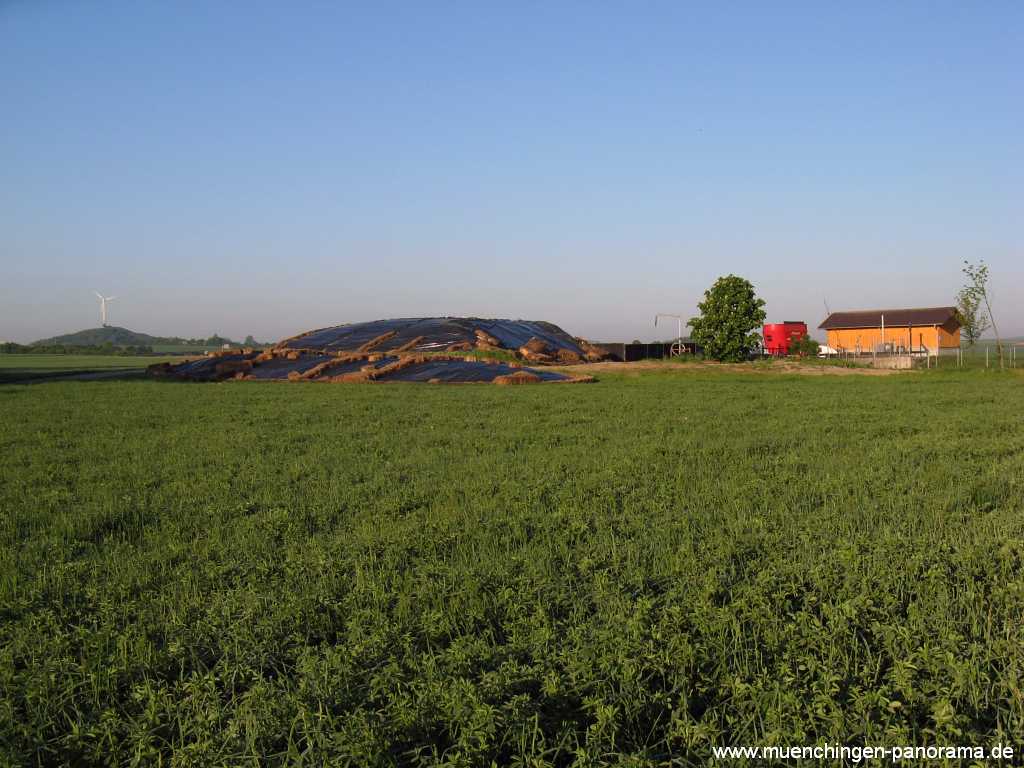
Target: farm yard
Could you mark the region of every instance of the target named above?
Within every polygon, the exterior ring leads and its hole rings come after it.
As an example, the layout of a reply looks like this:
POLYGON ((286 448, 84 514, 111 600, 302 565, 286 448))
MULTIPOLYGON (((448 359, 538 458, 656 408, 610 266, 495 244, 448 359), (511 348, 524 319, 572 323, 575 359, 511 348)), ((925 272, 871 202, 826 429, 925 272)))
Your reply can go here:
POLYGON ((209 384, 143 380, 0 385, 0 758, 11 764, 240 764, 520 766, 707 764, 713 746, 753 744, 1011 744, 1024 730, 1024 382, 1020 371, 860 372, 815 376, 777 366, 643 365, 624 368, 598 364, 596 385, 573 387, 209 384))

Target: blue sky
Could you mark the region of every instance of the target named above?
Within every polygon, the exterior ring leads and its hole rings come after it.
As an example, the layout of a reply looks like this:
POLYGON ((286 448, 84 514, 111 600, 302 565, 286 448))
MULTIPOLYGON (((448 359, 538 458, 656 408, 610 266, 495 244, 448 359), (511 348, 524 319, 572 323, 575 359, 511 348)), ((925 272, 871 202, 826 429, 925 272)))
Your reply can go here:
POLYGON ((123 297, 110 306, 112 323, 156 334, 282 337, 312 327, 383 317, 443 314, 543 318, 595 339, 655 338, 654 312, 693 313, 704 289, 721 273, 746 275, 766 300, 769 320, 822 321, 825 300, 833 310, 951 304, 964 258, 990 263, 1000 330, 1024 335, 1024 3, 947 3, 589 3, 89 2, 8 0, 0 3, 0 338, 22 341, 99 324, 95 289, 123 297))

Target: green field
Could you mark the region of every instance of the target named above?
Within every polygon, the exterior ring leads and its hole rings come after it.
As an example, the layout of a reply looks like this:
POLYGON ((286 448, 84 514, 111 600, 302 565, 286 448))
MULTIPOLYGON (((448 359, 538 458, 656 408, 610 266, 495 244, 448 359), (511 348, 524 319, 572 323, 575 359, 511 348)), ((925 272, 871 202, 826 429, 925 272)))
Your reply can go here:
POLYGON ((1020 372, 934 371, 890 376, 743 374, 680 365, 644 375, 602 375, 598 384, 536 387, 119 382, 65 382, 0 387, 0 745, 10 764, 319 765, 705 765, 714 745, 821 744, 903 745, 1024 743, 1024 377, 1020 372))
POLYGON ((120 370, 129 371, 142 369, 151 364, 166 361, 178 361, 182 358, 165 356, 95 355, 60 354, 0 354, 0 383, 42 379, 79 374, 120 370))

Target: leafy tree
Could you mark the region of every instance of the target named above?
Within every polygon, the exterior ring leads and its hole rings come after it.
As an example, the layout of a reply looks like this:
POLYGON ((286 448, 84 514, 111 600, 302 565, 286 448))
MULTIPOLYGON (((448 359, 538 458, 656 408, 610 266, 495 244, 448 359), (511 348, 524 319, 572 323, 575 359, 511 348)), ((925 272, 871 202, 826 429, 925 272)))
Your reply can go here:
POLYGON ((705 292, 703 301, 697 305, 701 315, 689 321, 693 340, 703 348, 705 355, 718 361, 738 361, 746 359, 760 343, 760 334, 755 332, 765 320, 764 301, 756 296, 754 286, 746 279, 733 275, 717 278, 710 289, 705 292))
POLYGON ((245 347, 253 347, 257 346, 257 342, 251 334, 245 337, 244 344, 245 347))
POLYGON ((820 350, 820 343, 805 333, 798 339, 792 339, 789 346, 789 353, 792 356, 805 357, 813 357, 817 356, 820 350))
POLYGON ((969 347, 974 345, 991 325, 985 310, 981 306, 982 300, 972 286, 962 288, 958 293, 956 302, 958 318, 961 325, 961 334, 969 347))
POLYGON ((991 308, 989 289, 989 272, 988 267, 983 260, 975 265, 965 260, 962 270, 968 281, 961 293, 966 290, 978 303, 979 307, 983 304, 989 321, 996 337, 996 345, 1001 367, 1003 367, 1003 350, 999 334, 991 308))

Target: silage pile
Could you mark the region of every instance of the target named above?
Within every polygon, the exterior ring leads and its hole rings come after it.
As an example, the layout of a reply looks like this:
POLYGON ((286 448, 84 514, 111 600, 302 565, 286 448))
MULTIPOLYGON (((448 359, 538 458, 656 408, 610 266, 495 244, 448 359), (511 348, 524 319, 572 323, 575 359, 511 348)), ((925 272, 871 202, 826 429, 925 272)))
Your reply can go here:
POLYGON ((606 352, 583 339, 571 336, 555 324, 539 321, 504 320, 471 318, 410 318, 341 325, 307 332, 278 343, 271 350, 226 350, 205 358, 174 365, 166 363, 149 367, 151 375, 196 381, 261 380, 356 382, 494 383, 501 385, 533 383, 565 383, 591 381, 590 377, 523 366, 523 362, 538 366, 598 361, 606 357, 606 352), (473 353, 501 353, 514 359, 481 359, 473 353))

